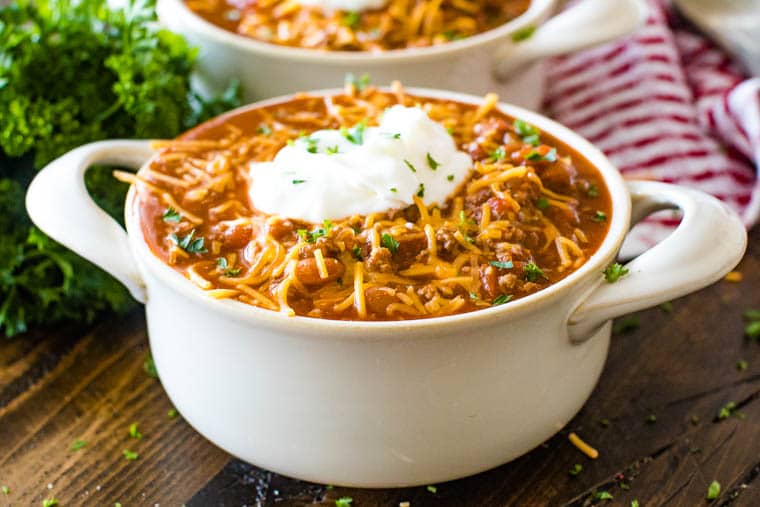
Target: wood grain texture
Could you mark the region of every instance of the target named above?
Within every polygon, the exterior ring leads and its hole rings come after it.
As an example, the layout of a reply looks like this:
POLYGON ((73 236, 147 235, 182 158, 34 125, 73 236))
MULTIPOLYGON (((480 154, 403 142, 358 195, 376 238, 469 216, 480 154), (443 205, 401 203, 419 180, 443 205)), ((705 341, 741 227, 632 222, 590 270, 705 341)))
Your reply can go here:
POLYGON ((62 505, 179 505, 186 503, 188 507, 257 505, 292 506, 317 503, 331 506, 342 495, 354 498, 353 506, 395 506, 406 500, 413 506, 494 506, 593 505, 596 491, 609 491, 615 499, 603 504, 627 506, 636 498, 642 506, 760 505, 760 342, 744 339, 741 313, 748 308, 760 308, 760 230, 751 235, 750 249, 740 268, 745 280, 737 284, 723 282, 673 303, 673 313, 653 309, 640 313, 641 328, 614 338, 605 371, 592 397, 567 428, 528 455, 483 474, 441 485, 434 494, 423 487, 391 490, 360 490, 328 487, 288 479, 235 460, 200 437, 181 418, 171 419, 166 415, 171 406, 159 383, 142 370, 147 348, 144 320, 140 310, 124 318, 104 320, 90 330, 70 325, 0 342, 0 482, 12 489, 9 495, 0 494, 0 505, 39 505, 44 498, 55 496, 62 505), (594 462, 578 452, 567 440, 568 431, 575 431, 601 452, 594 462), (733 400, 743 415, 719 421, 716 416, 721 407, 733 400), (712 503, 704 499, 708 485, 714 479, 722 483, 723 493, 712 503), (135 441, 128 434, 129 424, 136 422, 143 438, 135 441), (140 453, 137 461, 127 461, 121 453, 125 448, 140 453), (82 439, 89 444, 79 451, 68 450, 73 441, 82 439), (584 468, 576 478, 567 474, 576 462, 584 468), (741 360, 748 361, 748 369, 740 372, 735 365, 741 360))

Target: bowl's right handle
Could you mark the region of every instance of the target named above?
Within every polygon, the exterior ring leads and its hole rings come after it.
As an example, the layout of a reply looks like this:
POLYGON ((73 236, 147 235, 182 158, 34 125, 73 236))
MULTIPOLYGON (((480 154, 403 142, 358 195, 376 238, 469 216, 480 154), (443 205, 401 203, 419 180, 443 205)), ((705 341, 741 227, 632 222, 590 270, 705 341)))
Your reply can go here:
POLYGON ((146 291, 132 256, 126 232, 118 223, 95 204, 85 186, 84 176, 88 168, 96 164, 107 164, 136 169, 142 167, 154 153, 150 146, 150 141, 137 141, 117 140, 91 143, 73 150, 50 163, 38 173, 28 188, 26 199, 27 211, 34 224, 52 238, 105 270, 125 285, 139 302, 146 302, 146 291))
POLYGON ((608 320, 666 302, 702 288, 718 280, 738 264, 744 253, 747 243, 747 233, 739 217, 716 198, 699 191, 664 183, 637 181, 628 183, 633 205, 632 223, 636 223, 655 211, 666 209, 680 209, 684 216, 676 230, 660 243, 626 264, 629 273, 614 283, 601 282, 569 318, 569 330, 571 341, 582 342, 608 320))
POLYGON ((524 40, 505 45, 497 52, 493 72, 497 79, 508 80, 512 74, 527 65, 545 58, 569 53, 615 40, 630 34, 640 27, 646 20, 648 9, 643 0, 583 0, 552 18, 536 29, 534 33, 524 40))

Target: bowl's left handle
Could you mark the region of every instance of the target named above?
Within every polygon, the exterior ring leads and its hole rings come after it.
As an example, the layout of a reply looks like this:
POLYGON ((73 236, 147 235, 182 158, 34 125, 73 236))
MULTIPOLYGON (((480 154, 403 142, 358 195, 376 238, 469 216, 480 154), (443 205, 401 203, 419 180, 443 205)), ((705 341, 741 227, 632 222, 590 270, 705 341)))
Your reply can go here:
POLYGON ((133 258, 126 233, 120 225, 94 203, 85 186, 84 176, 88 168, 96 164, 106 164, 137 169, 146 163, 153 154, 149 141, 136 141, 119 140, 95 142, 75 149, 52 162, 39 172, 29 186, 26 197, 26 205, 28 213, 35 225, 52 238, 105 270, 126 286, 132 295, 140 302, 146 302, 146 291, 133 258))
POLYGON ((555 16, 539 27, 531 34, 527 34, 523 41, 513 35, 515 42, 502 47, 496 54, 493 72, 497 79, 507 80, 516 72, 527 65, 548 57, 562 55, 615 40, 631 34, 645 22, 649 10, 643 0, 584 0, 555 16))

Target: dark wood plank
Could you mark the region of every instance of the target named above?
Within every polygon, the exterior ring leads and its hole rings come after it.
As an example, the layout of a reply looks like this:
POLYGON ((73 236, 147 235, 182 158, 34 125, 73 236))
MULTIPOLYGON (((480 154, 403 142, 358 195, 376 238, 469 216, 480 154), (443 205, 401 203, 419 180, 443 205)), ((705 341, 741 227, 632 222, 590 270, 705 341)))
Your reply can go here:
POLYGON ((592 398, 567 427, 543 446, 514 462, 473 477, 438 485, 436 494, 423 487, 392 490, 362 490, 328 487, 288 479, 234 460, 196 434, 183 420, 166 417, 171 406, 158 381, 142 371, 147 348, 144 319, 140 311, 119 319, 106 319, 90 331, 77 326, 33 332, 13 340, 0 340, 0 484, 12 488, 9 496, 0 495, 0 505, 39 505, 43 498, 55 496, 62 505, 168 505, 209 506, 334 504, 336 497, 351 496, 356 506, 396 506, 404 500, 418 506, 591 505, 596 491, 607 490, 616 498, 609 505, 629 505, 634 497, 643 505, 693 506, 711 504, 703 499, 710 481, 716 479, 723 485, 723 494, 712 505, 760 506, 760 343, 743 339, 742 310, 760 306, 760 231, 752 234, 750 251, 740 267, 746 279, 738 284, 722 282, 674 303, 672 315, 655 308, 641 313, 641 328, 614 338, 607 366, 592 398), (596 462, 585 457, 567 442, 567 432, 575 431, 602 453, 596 462), (718 410, 729 401, 737 402, 745 418, 715 419, 718 410), (128 436, 128 426, 136 421, 144 438, 135 441, 128 436), (137 461, 127 461, 121 454, 125 448, 140 453, 137 461), (70 452, 69 447, 78 438, 89 442, 86 448, 70 452), (576 478, 567 473, 576 462, 585 468, 576 478), (742 372, 735 368, 738 360, 746 360, 750 366, 742 372), (651 413, 657 417, 654 423, 646 422, 651 413), (608 419, 606 428, 598 421, 608 419))

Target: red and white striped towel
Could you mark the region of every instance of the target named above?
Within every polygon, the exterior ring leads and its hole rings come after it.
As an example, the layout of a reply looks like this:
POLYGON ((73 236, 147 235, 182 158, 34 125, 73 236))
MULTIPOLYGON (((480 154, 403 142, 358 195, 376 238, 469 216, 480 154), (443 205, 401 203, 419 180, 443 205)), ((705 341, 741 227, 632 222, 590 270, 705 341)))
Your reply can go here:
MULTIPOLYGON (((691 31, 675 17, 668 0, 648 0, 651 9, 647 23, 633 36, 625 40, 556 59, 550 64, 546 108, 554 118, 583 135, 605 152, 626 178, 655 180, 689 186, 715 195, 740 214, 747 227, 754 225, 760 215, 760 185, 755 168, 760 167, 760 78, 749 79, 727 54, 704 37, 691 31)), ((673 215, 660 213, 635 228, 624 246, 622 257, 630 257, 647 249, 670 233, 678 221, 673 215)))

